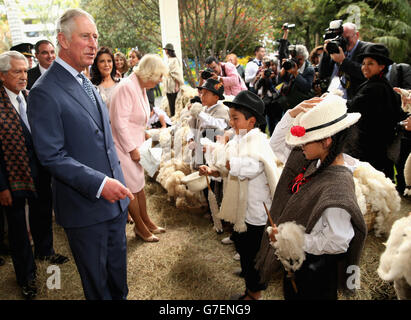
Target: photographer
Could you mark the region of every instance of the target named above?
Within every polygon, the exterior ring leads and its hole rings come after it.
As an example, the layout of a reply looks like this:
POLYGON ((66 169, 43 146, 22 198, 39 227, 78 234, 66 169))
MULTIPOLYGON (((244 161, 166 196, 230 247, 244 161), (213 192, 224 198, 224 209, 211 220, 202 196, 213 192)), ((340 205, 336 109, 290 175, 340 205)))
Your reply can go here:
POLYGON ((200 73, 201 77, 200 83, 199 85, 201 86, 203 82, 209 78, 215 79, 220 82, 224 85, 224 94, 229 95, 236 96, 241 90, 248 90, 243 80, 238 73, 235 66, 229 62, 225 63, 223 62, 219 62, 216 57, 210 56, 205 61, 207 68, 200 73))
POLYGON ((325 33, 324 53, 320 63, 319 71, 320 73, 320 79, 325 80, 329 82, 328 91, 339 89, 344 92, 344 98, 348 99, 352 99, 360 84, 366 80, 361 71, 361 60, 359 57, 370 44, 359 40, 359 32, 355 24, 351 23, 342 24, 342 20, 336 20, 331 22, 326 34, 325 33))
MULTIPOLYGON (((255 88, 259 97, 263 100, 265 107, 265 114, 267 117, 267 124, 271 135, 276 124, 281 119, 282 113, 280 108, 272 108, 272 104, 273 100, 276 95, 275 87, 278 83, 278 59, 275 58, 275 60, 266 60, 263 65, 264 67, 259 73, 256 77, 257 81, 255 84, 255 88)), ((263 128, 259 128, 264 132, 265 130, 265 125, 263 128)))
POLYGON ((288 47, 289 43, 287 39, 289 30, 287 26, 283 26, 284 34, 282 41, 280 39, 279 54, 282 59, 282 67, 280 71, 278 82, 282 84, 279 96, 274 101, 274 107, 280 107, 283 113, 297 105, 302 101, 310 98, 313 96, 312 87, 314 76, 314 69, 308 60, 309 55, 305 45, 296 45, 291 48, 292 50, 288 47), (286 55, 290 52, 292 58, 286 55))

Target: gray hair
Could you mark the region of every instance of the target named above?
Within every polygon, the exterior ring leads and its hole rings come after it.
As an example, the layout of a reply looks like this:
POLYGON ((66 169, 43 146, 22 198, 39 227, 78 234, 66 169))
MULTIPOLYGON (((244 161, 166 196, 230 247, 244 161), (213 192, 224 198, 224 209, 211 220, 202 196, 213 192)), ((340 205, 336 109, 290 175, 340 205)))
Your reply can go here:
POLYGON ((356 25, 357 24, 355 24, 351 22, 346 22, 348 23, 345 23, 342 25, 345 30, 345 28, 352 29, 355 33, 358 32, 358 29, 356 25))
POLYGON ((309 56, 309 54, 307 48, 303 45, 297 45, 295 46, 296 56, 303 56, 305 61, 306 60, 307 60, 309 56))
POLYGON ((7 73, 11 68, 11 62, 10 64, 11 59, 24 60, 27 64, 28 66, 28 62, 25 56, 19 52, 17 51, 8 51, 1 54, 0 55, 0 72, 5 73, 7 73))
MULTIPOLYGON (((64 12, 64 13, 57 21, 56 26, 56 30, 57 36, 59 32, 63 33, 66 37, 66 38, 70 39, 75 25, 74 21, 77 17, 84 16, 88 18, 89 20, 95 24, 94 18, 88 13, 85 11, 81 9, 75 8, 77 9, 70 9, 64 12)), ((60 45, 57 39, 57 45, 60 49, 60 45)))

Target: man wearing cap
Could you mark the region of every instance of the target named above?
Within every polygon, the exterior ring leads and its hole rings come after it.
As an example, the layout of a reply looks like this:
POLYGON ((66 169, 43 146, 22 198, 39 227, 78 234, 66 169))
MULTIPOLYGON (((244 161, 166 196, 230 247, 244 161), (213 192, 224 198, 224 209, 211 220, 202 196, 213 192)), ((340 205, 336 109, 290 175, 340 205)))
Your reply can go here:
POLYGON ((28 78, 27 89, 30 90, 33 85, 38 78, 47 70, 55 59, 56 58, 54 45, 50 41, 46 40, 40 40, 34 45, 35 51, 35 55, 39 63, 36 67, 32 68, 28 71, 28 78))
POLYGON ((210 56, 204 61, 208 68, 214 70, 214 74, 213 74, 212 78, 221 82, 224 86, 224 94, 227 95, 236 96, 240 91, 247 90, 247 88, 244 81, 238 73, 235 66, 232 63, 228 62, 227 63, 219 62, 216 57, 210 56))
POLYGON ((165 80, 165 89, 169 105, 171 118, 175 113, 175 104, 176 98, 181 87, 184 83, 184 79, 181 70, 181 66, 179 61, 176 56, 174 48, 172 44, 168 43, 163 49, 164 49, 168 58, 169 75, 165 80))
POLYGON ((34 47, 31 43, 22 43, 11 47, 10 50, 11 51, 17 51, 23 54, 26 58, 28 62, 28 66, 30 70, 32 67, 34 54, 33 56, 32 51, 34 47))
POLYGON ((52 200, 49 174, 40 164, 36 156, 32 140, 31 130, 27 117, 27 93, 25 89, 27 81, 27 62, 25 57, 17 51, 9 51, 0 55, 0 78, 2 83, 0 87, 0 203, 4 208, 8 223, 9 245, 18 284, 22 287, 23 296, 28 299, 33 298, 37 292, 35 281, 36 267, 32 250, 28 237, 25 212, 26 201, 28 203, 31 232, 33 237, 35 257, 41 260, 46 260, 53 264, 61 264, 67 262, 68 258, 55 253, 53 247, 52 220, 52 200))

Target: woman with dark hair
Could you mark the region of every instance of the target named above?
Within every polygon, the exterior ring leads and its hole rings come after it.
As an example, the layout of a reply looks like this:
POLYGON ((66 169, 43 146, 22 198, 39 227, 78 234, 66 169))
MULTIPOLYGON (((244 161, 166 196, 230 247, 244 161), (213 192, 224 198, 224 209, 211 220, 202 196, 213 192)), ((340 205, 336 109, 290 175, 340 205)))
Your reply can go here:
POLYGON ((401 98, 393 89, 385 75, 393 61, 389 57, 389 51, 383 44, 373 44, 365 49, 364 53, 358 57, 362 57, 362 72, 367 81, 360 85, 357 92, 353 98, 347 102, 347 106, 350 112, 359 112, 362 116, 356 127, 358 131, 358 136, 356 140, 356 144, 350 152, 350 154, 362 161, 368 162, 376 169, 385 173, 386 176, 393 179, 394 173, 393 167, 394 165, 393 159, 389 159, 387 150, 394 140, 395 136, 395 127, 398 122, 405 118, 405 114, 401 111, 401 98))
POLYGON ((122 52, 116 52, 114 55, 115 61, 115 65, 117 70, 118 78, 123 78, 127 72, 129 68, 126 57, 122 52))
POLYGON ((175 102, 179 91, 181 87, 184 83, 184 79, 181 70, 180 62, 176 56, 173 45, 169 42, 164 49, 166 54, 168 58, 168 62, 169 72, 168 76, 165 80, 165 89, 169 105, 170 112, 170 116, 173 117, 175 113, 175 102))
POLYGON ((338 284, 344 284, 344 289, 355 289, 347 279, 350 266, 358 266, 365 240, 367 231, 363 217, 357 202, 353 177, 353 173, 359 161, 342 152, 349 137, 348 129, 362 117, 359 113, 347 113, 346 101, 337 95, 330 95, 325 98, 314 98, 303 102, 286 112, 276 127, 270 140, 270 144, 276 157, 285 164, 273 198, 270 215, 274 224, 272 232, 264 234, 259 252, 256 258, 256 267, 260 271, 261 283, 268 283, 272 275, 280 266, 272 247, 276 242, 277 227, 287 222, 302 226, 301 233, 303 256, 289 257, 288 264, 282 259, 286 271, 283 280, 284 299, 288 300, 337 299, 338 284), (294 272, 290 275, 287 269, 294 272))
POLYGON ((108 108, 109 108, 111 94, 119 81, 115 78, 116 76, 116 68, 114 64, 114 57, 110 49, 106 47, 101 47, 98 51, 95 59, 93 64, 91 68, 91 81, 97 88, 103 100, 108 108))

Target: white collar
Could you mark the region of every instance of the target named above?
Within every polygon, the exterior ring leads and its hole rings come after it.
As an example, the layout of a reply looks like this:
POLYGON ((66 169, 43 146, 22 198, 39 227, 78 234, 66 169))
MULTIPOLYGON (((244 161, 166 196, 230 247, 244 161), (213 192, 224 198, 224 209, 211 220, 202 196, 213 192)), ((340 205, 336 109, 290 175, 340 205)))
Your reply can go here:
POLYGON ((303 64, 298 70, 298 71, 301 75, 303 73, 305 68, 306 62, 305 60, 303 64))
POLYGON ((40 63, 38 64, 41 75, 45 73, 47 70, 47 69, 41 66, 40 63))

